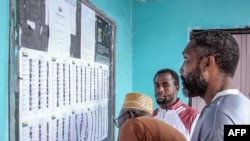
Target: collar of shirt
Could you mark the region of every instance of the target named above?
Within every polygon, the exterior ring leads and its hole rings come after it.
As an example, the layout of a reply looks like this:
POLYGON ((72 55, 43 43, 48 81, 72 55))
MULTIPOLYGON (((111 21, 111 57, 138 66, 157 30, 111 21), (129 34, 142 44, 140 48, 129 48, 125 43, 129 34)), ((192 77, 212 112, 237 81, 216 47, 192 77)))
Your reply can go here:
POLYGON ((216 94, 215 95, 212 100, 213 101, 217 98, 221 96, 232 94, 236 94, 235 95, 240 93, 238 89, 229 89, 221 91, 216 94))

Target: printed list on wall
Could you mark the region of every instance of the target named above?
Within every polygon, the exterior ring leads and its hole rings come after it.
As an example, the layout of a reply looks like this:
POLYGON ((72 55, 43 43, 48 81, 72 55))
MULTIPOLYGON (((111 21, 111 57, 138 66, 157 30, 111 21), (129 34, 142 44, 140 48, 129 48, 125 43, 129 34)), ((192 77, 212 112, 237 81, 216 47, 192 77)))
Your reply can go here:
POLYGON ((108 136, 109 125, 109 108, 108 108, 110 88, 110 63, 112 42, 112 26, 107 20, 96 14, 96 12, 79 1, 59 0, 44 0, 32 2, 21 0, 20 19, 19 41, 18 62, 19 112, 19 128, 19 141, 43 141, 47 140, 56 141, 100 141, 104 139, 108 136), (46 11, 38 16, 33 15, 38 11, 46 11))

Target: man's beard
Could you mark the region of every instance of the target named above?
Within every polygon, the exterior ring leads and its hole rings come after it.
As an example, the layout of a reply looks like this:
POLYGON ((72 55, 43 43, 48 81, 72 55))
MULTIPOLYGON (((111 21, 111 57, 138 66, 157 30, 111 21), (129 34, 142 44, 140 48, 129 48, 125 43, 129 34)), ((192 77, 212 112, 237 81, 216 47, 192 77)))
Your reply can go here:
POLYGON ((166 96, 163 97, 165 98, 161 101, 160 101, 156 99, 157 104, 164 104, 165 105, 171 102, 173 98, 171 97, 166 98, 168 97, 166 96))
POLYGON ((200 69, 198 68, 196 69, 192 72, 188 74, 186 78, 185 79, 183 75, 181 75, 181 76, 183 88, 182 90, 184 95, 188 97, 194 97, 199 96, 203 98, 205 95, 206 90, 207 88, 207 84, 204 79, 200 72, 200 69))
POLYGON ((156 99, 157 104, 167 104, 168 103, 166 97, 164 97, 164 100, 160 101, 156 99))

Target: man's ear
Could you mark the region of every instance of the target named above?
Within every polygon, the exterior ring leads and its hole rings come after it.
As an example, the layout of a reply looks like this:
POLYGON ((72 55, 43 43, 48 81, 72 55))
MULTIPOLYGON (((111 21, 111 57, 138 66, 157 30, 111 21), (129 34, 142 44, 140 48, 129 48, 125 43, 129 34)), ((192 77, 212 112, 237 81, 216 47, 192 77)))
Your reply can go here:
POLYGON ((179 85, 175 85, 175 87, 178 94, 179 89, 179 85))
POLYGON ((214 56, 207 56, 209 57, 204 57, 201 62, 202 68, 204 71, 211 69, 215 64, 215 60, 214 56))

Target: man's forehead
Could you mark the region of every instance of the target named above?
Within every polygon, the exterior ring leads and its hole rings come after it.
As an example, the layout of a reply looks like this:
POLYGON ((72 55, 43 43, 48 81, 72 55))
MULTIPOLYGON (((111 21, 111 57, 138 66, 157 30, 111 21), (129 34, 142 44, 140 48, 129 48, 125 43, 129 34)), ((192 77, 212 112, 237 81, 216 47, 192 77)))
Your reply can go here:
POLYGON ((196 44, 195 43, 192 39, 187 45, 184 50, 183 53, 184 54, 192 51, 192 47, 196 44))
POLYGON ((168 83, 169 80, 172 80, 172 75, 169 73, 162 73, 160 77, 160 74, 156 76, 155 81, 156 84, 161 83, 168 83))
POLYGON ((193 47, 195 46, 194 42, 192 42, 190 41, 184 50, 183 53, 184 58, 191 58, 189 57, 193 58, 197 56, 197 55, 193 49, 195 49, 193 47))

